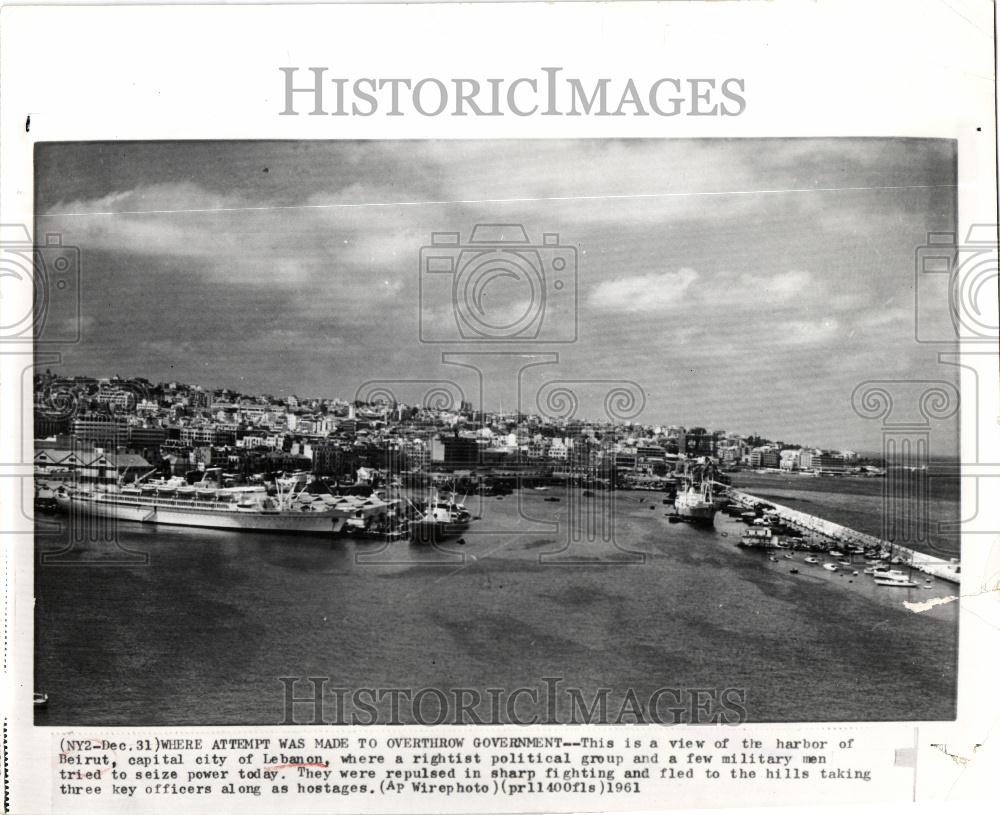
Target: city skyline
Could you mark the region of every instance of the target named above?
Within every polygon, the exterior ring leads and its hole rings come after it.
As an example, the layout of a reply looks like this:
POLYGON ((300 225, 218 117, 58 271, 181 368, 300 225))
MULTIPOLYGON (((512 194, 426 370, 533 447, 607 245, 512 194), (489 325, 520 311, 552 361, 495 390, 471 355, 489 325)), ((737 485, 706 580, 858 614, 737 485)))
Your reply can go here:
MULTIPOLYGON (((473 422, 488 428, 487 420, 526 421, 541 420, 539 426, 567 426, 582 425, 627 427, 647 431, 653 436, 666 434, 671 430, 698 431, 713 435, 723 433, 727 439, 739 438, 743 443, 757 438, 762 446, 826 450, 854 453, 867 457, 883 455, 881 450, 848 450, 813 440, 766 438, 757 431, 703 426, 696 421, 651 420, 641 422, 629 420, 617 423, 604 417, 575 416, 569 419, 522 412, 500 413, 478 407, 472 403, 439 407, 401 402, 391 403, 383 401, 363 402, 334 395, 317 395, 304 391, 281 396, 275 394, 241 392, 231 388, 177 380, 153 381, 141 376, 121 377, 114 375, 66 374, 61 377, 47 369, 39 379, 51 381, 40 390, 36 387, 36 413, 39 417, 48 415, 48 409, 55 406, 54 413, 59 413, 58 405, 67 392, 65 384, 93 380, 99 389, 93 394, 81 396, 85 399, 107 407, 111 415, 123 418, 134 414, 139 403, 150 397, 152 393, 140 394, 137 382, 148 382, 152 391, 167 387, 180 392, 194 391, 208 395, 227 393, 241 402, 247 400, 263 401, 269 407, 284 406, 288 412, 299 412, 314 415, 321 407, 361 405, 374 409, 381 405, 385 408, 418 408, 426 412, 464 415, 471 414, 473 422), (113 397, 103 401, 98 397, 103 392, 113 397)), ((195 405, 193 419, 202 420, 214 409, 225 412, 238 407, 237 401, 224 404, 195 405)), ((316 434, 290 431, 291 435, 311 436, 316 434)), ((443 433, 444 429, 439 427, 433 432, 443 433)), ((146 414, 147 421, 154 417, 146 414)))
MULTIPOLYGON (((876 378, 954 380, 953 370, 937 364, 936 351, 913 341, 914 254, 930 231, 955 231, 955 153, 952 141, 888 139, 719 140, 713 141, 288 142, 44 144, 37 147, 36 232, 61 232, 64 242, 82 248, 81 343, 63 349, 63 368, 206 382, 257 393, 289 394, 298 388, 349 395, 369 379, 454 379, 455 367, 441 364, 441 351, 480 349, 420 343, 422 318, 447 324, 456 318, 450 301, 420 303, 420 251, 437 231, 458 231, 465 242, 477 223, 522 223, 536 243, 548 232, 578 252, 576 342, 556 345, 524 343, 499 350, 560 354, 558 362, 535 370, 538 380, 627 381, 639 384, 645 406, 636 423, 697 416, 702 427, 754 427, 767 438, 823 439, 833 447, 879 450, 879 425, 853 414, 850 395, 859 382, 876 378)), ((481 360, 486 410, 517 403, 520 384, 510 355, 481 360)), ((582 393, 579 414, 600 417, 602 396, 582 393)), ((936 445, 942 453, 957 448, 957 432, 947 431, 936 445)))

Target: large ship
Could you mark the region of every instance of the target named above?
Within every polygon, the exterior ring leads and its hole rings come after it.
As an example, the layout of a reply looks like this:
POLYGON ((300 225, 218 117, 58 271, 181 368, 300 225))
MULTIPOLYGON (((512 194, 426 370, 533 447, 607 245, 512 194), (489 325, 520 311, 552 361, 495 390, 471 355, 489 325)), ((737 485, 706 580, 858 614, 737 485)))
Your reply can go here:
POLYGON ((713 524, 717 507, 713 497, 711 481, 704 478, 698 486, 693 481, 683 490, 678 492, 674 504, 677 516, 681 519, 690 523, 709 525, 713 524))
POLYGON ((454 495, 435 493, 425 508, 418 508, 419 516, 411 522, 410 527, 414 540, 421 542, 429 542, 460 534, 468 528, 473 517, 463 503, 457 502, 454 495))
POLYGON ((284 533, 321 534, 342 532, 346 527, 369 526, 390 513, 394 506, 377 499, 354 496, 314 495, 304 491, 294 492, 279 490, 277 495, 271 495, 264 486, 214 488, 205 484, 189 485, 180 478, 164 482, 123 487, 107 490, 91 490, 62 487, 55 492, 56 507, 71 513, 111 518, 148 524, 284 533))

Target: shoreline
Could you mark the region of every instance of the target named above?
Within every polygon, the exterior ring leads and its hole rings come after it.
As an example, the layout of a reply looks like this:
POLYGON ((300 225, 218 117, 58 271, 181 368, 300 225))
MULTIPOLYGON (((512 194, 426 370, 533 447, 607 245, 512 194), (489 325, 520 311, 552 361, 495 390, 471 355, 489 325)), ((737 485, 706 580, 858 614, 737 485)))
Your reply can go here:
POLYGON ((947 559, 961 557, 960 525, 961 521, 961 483, 954 471, 947 469, 930 471, 925 483, 899 484, 894 492, 901 499, 897 504, 887 503, 886 492, 891 486, 882 479, 827 478, 741 472, 732 476, 732 488, 750 493, 767 502, 778 502, 785 506, 875 538, 888 541, 896 529, 896 542, 920 553, 947 559))
POLYGON ((961 582, 961 566, 957 559, 945 559, 898 544, 893 543, 818 516, 803 512, 762 497, 730 487, 728 491, 739 505, 750 508, 762 502, 771 506, 781 519, 805 530, 822 535, 834 541, 883 550, 889 549, 891 557, 901 557, 906 564, 923 573, 957 584, 961 582))

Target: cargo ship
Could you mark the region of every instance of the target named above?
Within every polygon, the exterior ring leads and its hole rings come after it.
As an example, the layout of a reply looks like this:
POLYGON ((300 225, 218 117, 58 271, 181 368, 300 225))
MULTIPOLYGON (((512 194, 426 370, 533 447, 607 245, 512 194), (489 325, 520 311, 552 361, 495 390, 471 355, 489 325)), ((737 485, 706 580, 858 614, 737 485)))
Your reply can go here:
POLYGON ((436 493, 428 503, 425 509, 418 509, 420 516, 413 520, 409 527, 416 542, 431 542, 458 535, 468 528, 473 517, 464 504, 457 501, 454 495, 441 495, 436 493))
POLYGON ((697 487, 693 482, 689 483, 686 489, 678 492, 674 504, 677 515, 681 520, 691 523, 702 525, 712 525, 717 508, 713 497, 711 481, 704 479, 697 487))
POLYGON ((124 487, 103 491, 62 487, 54 493, 57 508, 73 514, 111 518, 148 524, 281 533, 321 534, 345 532, 345 527, 366 526, 389 514, 394 506, 377 499, 287 492, 272 495, 262 486, 214 488, 171 481, 163 483, 124 487))

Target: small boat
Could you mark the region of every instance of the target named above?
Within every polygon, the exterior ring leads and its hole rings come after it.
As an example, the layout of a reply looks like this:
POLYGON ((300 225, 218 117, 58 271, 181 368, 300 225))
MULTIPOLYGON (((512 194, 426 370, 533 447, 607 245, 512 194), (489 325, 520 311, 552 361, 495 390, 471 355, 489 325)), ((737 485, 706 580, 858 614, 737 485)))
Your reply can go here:
POLYGON ((778 558, 773 555, 771 555, 770 557, 769 555, 769 560, 772 562, 778 562, 778 558))
POLYGON ((881 576, 873 578, 876 585, 887 587, 906 588, 917 588, 918 584, 915 582, 904 577, 902 579, 894 577, 882 577, 881 576))
POLYGON ((33 706, 37 708, 47 706, 49 698, 47 693, 39 692, 33 692, 33 706))
POLYGON ((790 574, 798 574, 799 572, 798 568, 792 567, 789 571, 790 574))
POLYGON ((740 545, 747 547, 757 547, 770 548, 773 544, 773 537, 772 532, 769 528, 763 527, 749 527, 743 534, 741 538, 740 545))
POLYGON ((784 558, 789 560, 794 559, 794 556, 790 553, 786 552, 784 555, 784 558))
POLYGON ((811 565, 815 565, 819 563, 818 558, 811 556, 809 556, 804 559, 804 562, 811 565))
POLYGON ((546 502, 559 502, 562 500, 558 497, 552 496, 548 497, 544 497, 546 498, 542 499, 546 502))
POLYGON ((829 571, 834 572, 838 571, 839 566, 835 563, 830 562, 823 564, 823 568, 829 571))

